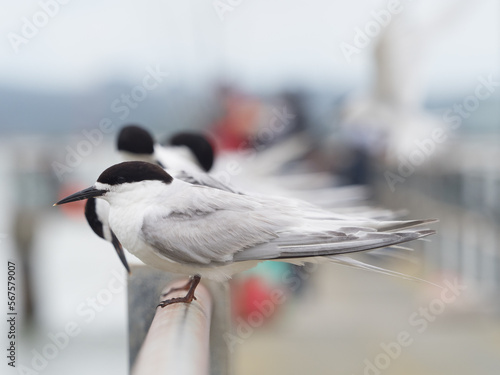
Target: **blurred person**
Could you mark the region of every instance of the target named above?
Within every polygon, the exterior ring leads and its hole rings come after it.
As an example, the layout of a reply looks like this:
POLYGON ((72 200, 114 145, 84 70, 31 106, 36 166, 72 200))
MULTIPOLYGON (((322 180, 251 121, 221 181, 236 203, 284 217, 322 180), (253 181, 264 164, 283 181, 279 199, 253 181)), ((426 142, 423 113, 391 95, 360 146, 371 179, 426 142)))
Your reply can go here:
POLYGON ((309 126, 307 119, 303 92, 296 90, 292 91, 288 90, 281 93, 267 103, 262 105, 262 114, 256 130, 255 134, 252 138, 252 146, 260 150, 277 144, 285 141, 294 135, 301 134, 304 138, 305 142, 309 126))
POLYGON ((255 132, 258 126, 258 122, 260 107, 259 101, 228 86, 222 86, 218 91, 218 95, 221 105, 221 113, 219 117, 210 127, 214 136, 217 140, 217 145, 220 150, 232 151, 241 150, 242 146, 247 144, 248 140, 255 132))

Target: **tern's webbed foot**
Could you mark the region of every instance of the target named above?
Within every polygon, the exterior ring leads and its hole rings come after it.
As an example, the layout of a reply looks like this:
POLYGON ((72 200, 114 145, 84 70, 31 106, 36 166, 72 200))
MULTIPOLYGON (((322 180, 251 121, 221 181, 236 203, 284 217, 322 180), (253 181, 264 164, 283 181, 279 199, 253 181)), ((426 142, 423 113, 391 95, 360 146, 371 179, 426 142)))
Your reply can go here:
POLYGON ((196 300, 196 297, 194 295, 195 290, 199 283, 202 278, 198 275, 194 275, 191 279, 187 284, 181 287, 171 289, 170 291, 161 296, 166 296, 172 292, 180 290, 188 290, 187 294, 183 297, 177 297, 165 300, 160 302, 157 306, 162 308, 171 304, 178 303, 190 303, 194 300, 196 300))

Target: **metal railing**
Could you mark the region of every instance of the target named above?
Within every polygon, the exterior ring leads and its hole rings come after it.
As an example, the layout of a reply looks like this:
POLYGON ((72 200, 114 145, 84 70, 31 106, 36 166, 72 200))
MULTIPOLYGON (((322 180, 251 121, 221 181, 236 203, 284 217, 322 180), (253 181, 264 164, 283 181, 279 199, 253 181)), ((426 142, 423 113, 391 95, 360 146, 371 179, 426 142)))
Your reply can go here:
MULTIPOLYGON (((179 303, 157 308, 150 328, 135 362, 132 372, 133 375, 166 374, 187 374, 198 375, 209 374, 209 341, 212 304, 212 299, 206 287, 200 284, 196 290, 196 299, 189 304, 179 303)), ((172 288, 183 286, 183 282, 170 283, 162 292, 166 293, 172 288)), ((182 290, 170 293, 167 298, 180 297, 187 293, 182 290)))
MULTIPOLYGON (((143 265, 131 265, 131 272, 128 281, 129 341, 130 366, 132 375, 161 374, 195 375, 206 374, 230 375, 230 358, 227 346, 223 339, 225 333, 231 330, 230 313, 227 284, 202 282, 196 289, 196 299, 189 304, 179 303, 156 309, 162 294, 186 283, 186 279, 179 280, 178 276, 153 269, 143 265)), ((187 291, 176 291, 169 293, 168 298, 183 296, 187 291)))

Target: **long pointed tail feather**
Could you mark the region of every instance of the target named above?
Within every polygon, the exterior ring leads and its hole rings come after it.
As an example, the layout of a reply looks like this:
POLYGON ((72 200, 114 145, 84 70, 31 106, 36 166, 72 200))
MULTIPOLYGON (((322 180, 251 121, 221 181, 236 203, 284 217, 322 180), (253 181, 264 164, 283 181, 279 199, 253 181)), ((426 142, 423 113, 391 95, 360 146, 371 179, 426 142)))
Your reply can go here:
POLYGON ((387 275, 417 282, 421 282, 435 286, 439 288, 443 289, 443 286, 433 283, 427 280, 412 276, 402 273, 390 270, 380 267, 372 265, 356 260, 345 255, 340 255, 338 256, 333 256, 326 258, 330 261, 341 265, 359 269, 366 270, 387 275))

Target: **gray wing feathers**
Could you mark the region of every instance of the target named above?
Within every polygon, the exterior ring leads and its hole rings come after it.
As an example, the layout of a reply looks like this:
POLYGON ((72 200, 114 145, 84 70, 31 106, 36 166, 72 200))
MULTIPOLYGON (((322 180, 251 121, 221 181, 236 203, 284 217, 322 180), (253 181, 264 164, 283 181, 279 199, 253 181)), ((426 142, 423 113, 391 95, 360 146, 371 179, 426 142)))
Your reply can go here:
POLYGON ((286 246, 280 247, 281 251, 279 258, 299 257, 322 256, 342 254, 357 252, 375 249, 389 246, 414 240, 426 236, 436 233, 430 229, 421 231, 393 233, 369 233, 362 237, 350 240, 349 238, 345 241, 340 242, 326 243, 302 246, 286 246))
POLYGON ((344 254, 369 250, 386 247, 406 242, 430 235, 436 233, 431 230, 423 230, 419 231, 390 233, 378 232, 374 232, 360 233, 357 235, 338 234, 338 232, 332 232, 329 239, 323 234, 319 236, 305 234, 301 237, 298 235, 287 237, 280 237, 272 241, 272 245, 277 245, 271 249, 268 247, 258 246, 241 252, 234 255, 234 260, 238 261, 262 259, 276 259, 299 258, 344 254))
POLYGON ((221 204, 215 195, 211 201, 206 201, 205 206, 196 205, 196 210, 173 211, 166 215, 159 214, 145 216, 141 232, 144 240, 156 250, 158 254, 178 263, 195 263, 202 264, 231 262, 235 253, 244 249, 271 241, 277 237, 275 230, 276 224, 271 222, 263 215, 256 211, 252 205, 239 204, 235 202, 231 204, 221 204))
POLYGON ((368 250, 394 245, 420 238, 435 233, 430 230, 408 230, 407 228, 424 224, 432 221, 355 221, 318 218, 304 218, 296 207, 288 207, 257 199, 248 200, 244 196, 198 186, 196 194, 188 193, 179 195, 168 212, 157 209, 144 217, 142 232, 143 239, 153 247, 157 254, 177 263, 206 265, 212 263, 226 263, 251 260, 280 259, 335 255, 368 250))

